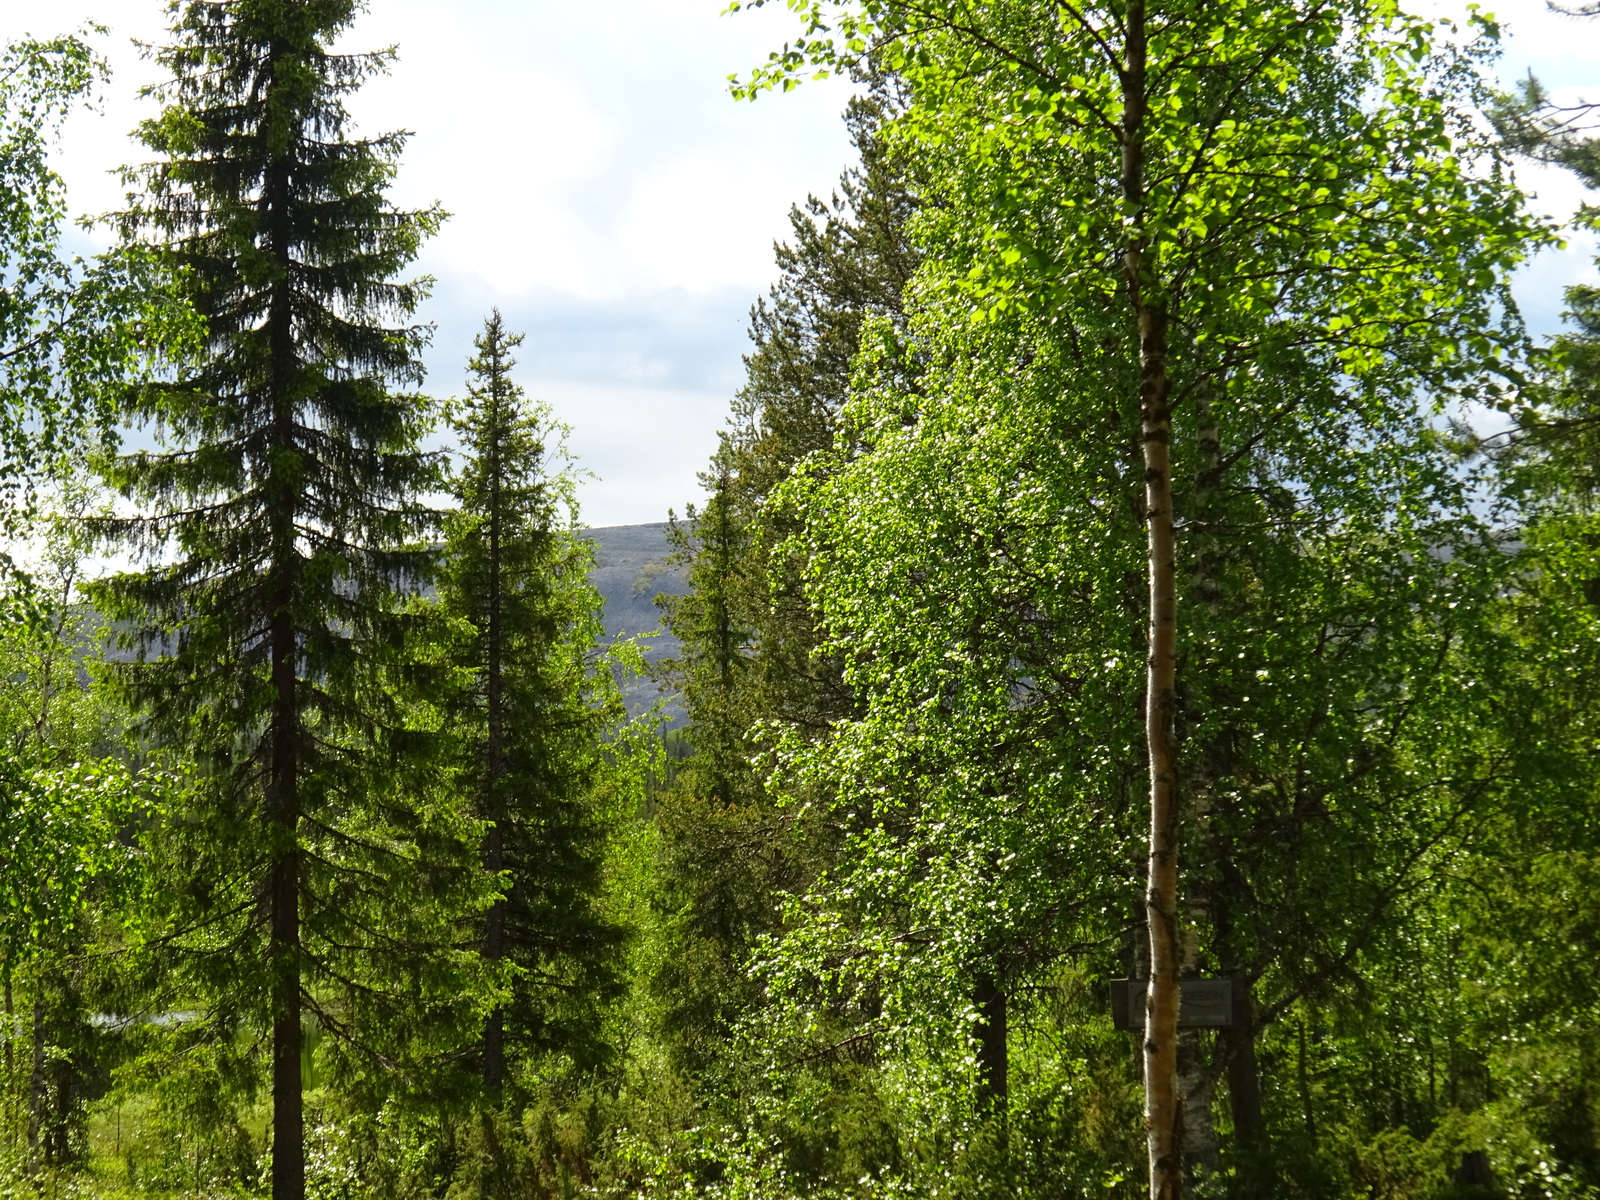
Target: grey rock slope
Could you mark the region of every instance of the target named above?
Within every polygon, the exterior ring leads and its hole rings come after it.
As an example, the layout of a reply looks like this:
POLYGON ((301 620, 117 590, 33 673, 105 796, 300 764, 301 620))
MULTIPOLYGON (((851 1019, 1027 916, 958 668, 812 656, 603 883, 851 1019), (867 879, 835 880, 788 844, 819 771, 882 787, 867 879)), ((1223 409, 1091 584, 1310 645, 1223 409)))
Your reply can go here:
MULTIPOLYGON (((680 594, 687 589, 682 570, 669 562, 670 549, 665 523, 589 528, 582 533, 595 544, 595 565, 589 577, 605 601, 604 620, 607 638, 645 636, 642 642, 647 662, 655 663, 677 655, 679 647, 677 639, 661 625, 662 611, 653 603, 657 593, 680 594)), ((646 711, 660 694, 659 685, 651 679, 635 679, 624 683, 625 698, 630 714, 646 711)), ((670 708, 673 726, 682 723, 681 709, 674 703, 670 708)))

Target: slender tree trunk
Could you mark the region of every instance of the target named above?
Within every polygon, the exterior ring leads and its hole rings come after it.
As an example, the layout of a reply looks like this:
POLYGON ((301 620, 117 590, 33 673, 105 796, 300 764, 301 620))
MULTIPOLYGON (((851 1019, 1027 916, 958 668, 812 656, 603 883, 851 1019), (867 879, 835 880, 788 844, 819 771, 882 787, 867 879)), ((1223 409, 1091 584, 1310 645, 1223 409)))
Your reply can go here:
MULTIPOLYGON (((12 971, 8 965, 5 969, 3 982, 6 1029, 4 1056, 5 1083, 4 1088, 5 1106, 8 1117, 12 1110, 10 1101, 16 1088, 15 1059, 13 1044, 17 1030, 12 971)), ((15 1123, 8 1119, 8 1147, 15 1149, 17 1132, 15 1123)))
MULTIPOLYGON (((490 438, 490 506, 489 525, 486 706, 487 710, 486 817, 490 822, 484 853, 486 870, 497 876, 504 868, 504 809, 501 782, 505 774, 503 676, 503 650, 501 530, 501 465, 498 448, 504 432, 500 430, 490 438)), ((504 1037, 505 1007, 497 1006, 487 1019, 483 1039, 482 1073, 484 1089, 497 1102, 503 1093, 505 1074, 504 1037)), ((507 901, 503 895, 497 898, 487 916, 484 953, 492 964, 504 958, 507 901)), ((496 377, 490 381, 491 427, 503 424, 499 392, 502 381, 499 371, 499 312, 495 311, 490 359, 496 377)))
MULTIPOLYGON (((497 1103, 503 1093, 505 1078, 505 1054, 504 1050, 505 1008, 500 1004, 494 1008, 485 1020, 482 1054, 482 1082, 487 1095, 497 1103)), ((505 952, 505 900, 502 896, 494 902, 487 916, 485 935, 485 956, 492 964, 503 960, 505 952)), ((502 828, 495 822, 485 836, 484 860, 486 869, 493 875, 504 870, 504 841, 502 828)))
POLYGON ((1260 1149, 1264 1127, 1259 1065, 1256 1050, 1251 986, 1243 975, 1235 978, 1235 987, 1246 988, 1246 995, 1237 1008, 1246 1015, 1246 1024, 1224 1031, 1229 1094, 1233 1120, 1235 1141, 1246 1157, 1253 1157, 1260 1149))
POLYGON ((1302 1104, 1304 1127, 1309 1141, 1314 1147, 1317 1141, 1317 1132, 1311 1090, 1309 1081, 1307 1035, 1305 1022, 1302 1017, 1298 1023, 1298 1046, 1297 1079, 1302 1104))
MULTIPOLYGON (((1178 788, 1173 723, 1176 675, 1176 558, 1170 450, 1171 425, 1166 314, 1148 285, 1143 234, 1137 224, 1125 252, 1124 271, 1137 318, 1140 366, 1140 428, 1145 471, 1149 604, 1148 659, 1145 720, 1149 778, 1149 834, 1146 904, 1152 971, 1147 995, 1144 1052, 1145 1113, 1151 1200, 1179 1200, 1184 1189, 1178 1131, 1182 1118, 1177 1085, 1177 1030, 1179 999, 1179 953, 1177 923, 1178 788)), ((1140 215, 1144 204, 1144 124, 1147 113, 1147 38, 1144 0, 1130 0, 1126 15, 1126 60, 1123 67, 1122 187, 1130 212, 1140 215)))
POLYGON ((297 766, 294 734, 296 651, 293 625, 286 606, 272 618, 273 678, 276 693, 272 774, 274 854, 270 869, 270 955, 272 978, 273 1131, 272 1200, 303 1200, 305 1191, 304 1164, 302 1037, 299 950, 299 882, 297 766))
POLYGON ((27 1168, 30 1173, 38 1169, 40 1157, 40 1140, 46 1093, 45 1067, 46 1059, 46 1043, 43 978, 36 973, 32 1009, 32 1048, 27 1131, 27 1168))
POLYGON ((976 977, 974 997, 979 1016, 978 1033, 978 1064, 980 1109, 1003 1116, 1006 1108, 1008 1091, 1008 1005, 1005 989, 991 971, 984 970, 976 977))
MULTIPOLYGON (((724 714, 721 722, 726 740, 726 719, 731 710, 734 646, 731 601, 733 558, 729 489, 731 475, 725 464, 719 472, 716 497, 716 523, 712 530, 716 540, 717 584, 714 598, 716 617, 715 636, 720 704, 724 714)), ((718 765, 716 781, 717 799, 724 808, 732 807, 734 796, 730 762, 740 751, 736 743, 719 747, 724 758, 718 765)))
POLYGON ((298 374, 289 279, 292 263, 288 205, 290 164, 280 161, 267 170, 264 188, 268 238, 282 275, 268 306, 273 449, 279 457, 268 469, 269 503, 274 506, 272 558, 268 568, 276 577, 270 621, 273 693, 269 795, 272 853, 269 869, 269 955, 272 980, 273 1200, 305 1200, 300 908, 298 691, 299 652, 294 610, 297 545, 295 515, 300 502, 299 480, 288 466, 297 456, 293 393, 298 374))
POLYGON ((1243 956, 1235 937, 1231 898, 1244 894, 1244 883, 1227 847, 1220 848, 1215 859, 1221 882, 1214 911, 1218 951, 1224 969, 1234 973, 1234 986, 1243 992, 1235 1007, 1245 1023, 1227 1030, 1222 1034, 1235 1139, 1243 1165, 1242 1181, 1249 1182, 1264 1149, 1265 1129, 1254 1016, 1253 980, 1243 970, 1243 956))
MULTIPOLYGON (((1180 1031, 1178 1039, 1177 1070, 1181 1109, 1182 1131, 1181 1147, 1186 1185, 1193 1186, 1200 1170, 1214 1170, 1218 1162, 1219 1144, 1212 1110, 1218 1072, 1206 1050, 1207 1034, 1203 1030, 1187 1029, 1180 1031)), ((1194 976, 1193 937, 1186 937, 1182 974, 1186 977, 1194 976)))
MULTIPOLYGON (((1205 380, 1192 389, 1198 459, 1188 511, 1190 555, 1194 597, 1213 622, 1221 613, 1222 591, 1212 508, 1223 471, 1219 429, 1205 380)), ((1186 1186, 1193 1188, 1201 1171, 1214 1171, 1218 1165, 1219 1143, 1213 1111, 1216 1088, 1222 1065, 1206 1048, 1211 1036, 1201 1029, 1180 1030, 1178 1054, 1178 1083, 1183 1111, 1182 1148, 1186 1186)), ((1226 755, 1215 734, 1202 734, 1185 779, 1183 822, 1193 844, 1202 845, 1213 858, 1227 851, 1212 834, 1210 818, 1214 807, 1216 777, 1226 755)), ((1194 977, 1200 973, 1201 931, 1209 925, 1214 936, 1218 930, 1216 899, 1202 872, 1186 894, 1185 924, 1181 932, 1181 976, 1194 977)), ((1206 729, 1204 710, 1214 703, 1198 687, 1191 690, 1189 729, 1206 729)))
POLYGON ((50 734, 50 720, 53 691, 55 658, 62 646, 63 636, 68 617, 75 572, 68 568, 63 575, 58 608, 50 639, 41 661, 40 682, 40 703, 39 714, 35 724, 35 733, 41 744, 47 742, 50 734))
POLYGON ((1150 779, 1147 903, 1151 971, 1145 1023, 1145 1109, 1152 1200, 1179 1200, 1182 1194, 1182 1174, 1177 1132, 1181 1110, 1177 1087, 1177 1058, 1180 963, 1177 924, 1177 776, 1173 729, 1176 664, 1176 580, 1169 445, 1170 427, 1165 370, 1165 331, 1162 316, 1147 305, 1140 308, 1141 359, 1141 420, 1145 459, 1150 601, 1149 660, 1147 680, 1146 731, 1150 779))

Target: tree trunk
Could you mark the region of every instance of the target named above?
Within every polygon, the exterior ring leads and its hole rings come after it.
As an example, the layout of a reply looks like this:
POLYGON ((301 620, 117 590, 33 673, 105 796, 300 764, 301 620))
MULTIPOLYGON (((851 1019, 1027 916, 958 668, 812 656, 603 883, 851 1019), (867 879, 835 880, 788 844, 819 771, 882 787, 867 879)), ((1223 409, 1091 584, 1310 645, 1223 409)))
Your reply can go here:
POLYGON ((298 548, 296 514, 301 502, 299 481, 286 465, 297 457, 294 398, 298 369, 289 278, 293 266, 288 204, 291 165, 280 160, 267 171, 264 188, 268 238, 283 275, 274 289, 267 314, 271 367, 272 444, 279 459, 268 468, 268 503, 273 506, 273 542, 268 570, 276 576, 270 624, 274 704, 269 733, 271 758, 268 800, 271 844, 269 875, 269 969, 271 974, 273 1130, 272 1200, 305 1200, 300 913, 298 692, 299 649, 294 611, 298 548))
MULTIPOLYGON (((1194 598, 1214 622, 1221 612, 1223 596, 1211 505, 1223 474, 1219 429, 1205 380, 1192 389, 1198 459, 1188 511, 1189 548, 1194 598)), ((1212 1109, 1221 1065, 1206 1049, 1211 1039, 1203 1030, 1191 1029, 1179 1033, 1178 1070, 1183 1122, 1182 1146, 1186 1186, 1193 1188, 1200 1174, 1217 1169, 1220 1148, 1212 1109)), ((1190 760, 1183 791, 1187 801, 1181 818, 1192 841, 1215 857, 1226 851, 1212 834, 1211 820, 1218 767, 1226 771, 1225 750, 1214 734, 1204 734, 1190 760)), ((1181 976, 1196 977, 1201 969, 1201 930, 1211 925, 1214 948, 1220 948, 1216 900, 1202 870, 1186 894, 1186 919, 1181 934, 1181 976)), ((1188 729, 1205 729, 1206 710, 1214 707, 1214 700, 1198 687, 1191 689, 1188 729)))
MULTIPOLYGON (((732 701, 735 646, 732 606, 733 545, 730 524, 730 497, 731 471, 725 464, 719 471, 715 501, 716 522, 712 531, 715 538, 717 571, 713 602, 715 606, 715 633, 720 704, 726 714, 732 701)), ((719 756, 727 757, 718 763, 715 784, 718 803, 725 808, 731 807, 735 799, 730 761, 740 753, 739 741, 719 746, 719 756)), ((721 723, 723 741, 728 742, 724 716, 721 723)))
MULTIPOLYGON (((495 876, 504 870, 504 820, 502 782, 505 772, 503 678, 504 633, 502 616, 501 497, 501 462, 498 450, 505 432, 499 392, 503 382, 499 360, 500 335, 498 309, 493 318, 492 345, 488 355, 496 377, 490 381, 490 510, 488 526, 488 581, 486 702, 487 736, 485 772, 485 816, 491 823, 486 835, 484 859, 486 870, 495 876)), ((505 1008, 498 1005, 487 1019, 483 1036, 482 1079, 487 1095, 497 1103, 503 1092, 505 1077, 504 1033, 505 1008)), ((491 964, 497 964, 505 954, 506 897, 498 897, 486 917, 485 954, 491 964)))
POLYGON ((1147 891, 1146 901, 1151 966, 1145 1038, 1146 1115, 1153 1200, 1175 1200, 1182 1195, 1178 1147, 1177 1034, 1180 971, 1177 923, 1177 774, 1172 722, 1175 693, 1176 576, 1169 447, 1170 426, 1165 369, 1165 331, 1161 313, 1141 305, 1141 421, 1145 455, 1150 607, 1146 724, 1150 792, 1147 891))
POLYGON ((1252 1016, 1253 1003, 1248 982, 1240 976, 1235 978, 1235 987, 1245 987, 1246 994, 1238 1009, 1246 1014, 1246 1025, 1224 1031, 1224 1051, 1226 1055, 1229 1096, 1233 1119, 1235 1142, 1247 1158, 1260 1151, 1264 1127, 1260 1075, 1252 1016))
POLYGON ((1254 1016, 1253 980, 1244 969, 1243 957, 1235 935, 1231 899, 1244 894, 1244 883, 1226 844, 1216 849, 1214 857, 1220 880, 1213 912, 1218 952, 1223 969, 1233 973, 1234 985, 1240 994, 1234 1009, 1245 1023, 1223 1031, 1221 1048, 1225 1058, 1235 1143, 1242 1161, 1243 1180, 1248 1180, 1264 1149, 1265 1129, 1254 1016))
POLYGON ((46 1061, 46 1042, 43 979, 36 974, 32 1007, 32 1048, 27 1131, 27 1168, 30 1174, 38 1169, 40 1157, 40 1140, 46 1093, 45 1065, 46 1061))
POLYGON ((1298 1039, 1297 1078, 1302 1106, 1304 1126, 1308 1140, 1314 1147, 1317 1142, 1317 1130, 1309 1079, 1307 1037, 1305 1021, 1302 1017, 1298 1023, 1298 1039))
POLYGON ((1178 1147, 1177 1032, 1179 1001, 1179 957, 1177 927, 1177 777, 1172 725, 1175 690, 1176 588, 1169 460, 1170 413, 1167 408, 1164 335, 1160 315, 1143 305, 1140 311, 1142 432, 1145 450, 1150 602, 1149 659, 1147 678, 1146 730, 1150 783, 1147 897, 1151 971, 1145 1032, 1145 1109, 1153 1200, 1178 1200, 1182 1193, 1178 1147))
POLYGON ((975 984, 975 1002, 978 1012, 978 1066, 980 1111, 1004 1116, 1006 1110, 1008 1090, 1008 1010, 1006 992, 991 971, 985 970, 978 975, 975 984))
POLYGON ((296 649, 293 627, 286 604, 273 618, 273 680, 277 691, 273 730, 272 801, 274 849, 270 872, 270 967, 272 975, 273 1111, 272 1200, 304 1200, 303 1074, 299 950, 299 903, 298 804, 294 733, 296 649))
POLYGON ((1144 205, 1144 123, 1147 113, 1147 40, 1145 0, 1129 0, 1126 17, 1126 59, 1123 70, 1122 189, 1134 223, 1123 261, 1126 281, 1137 320, 1140 372, 1140 431, 1144 459, 1149 601, 1148 656, 1145 721, 1149 779, 1149 833, 1146 900, 1151 972, 1147 995, 1144 1052, 1145 1113, 1152 1200, 1179 1200, 1183 1191, 1179 1130, 1181 1115, 1177 1085, 1177 1027, 1179 1003, 1179 952, 1177 930, 1177 775, 1173 723, 1176 676, 1176 556, 1170 452, 1171 425, 1166 316, 1149 284, 1141 222, 1144 205))
POLYGON ((1219 1154, 1219 1143, 1212 1111, 1217 1076, 1213 1073, 1210 1057, 1205 1051, 1203 1031, 1183 1029, 1178 1036, 1177 1071, 1182 1134, 1180 1141, 1184 1179, 1187 1187, 1192 1187, 1202 1175, 1216 1170, 1219 1154))
MULTIPOLYGON (((482 1051, 482 1081, 486 1094, 496 1102, 503 1093, 505 1078, 505 1056, 504 1047, 505 1007, 497 1004, 485 1020, 482 1051)), ((504 956, 506 901, 503 896, 495 900, 487 915, 485 934, 485 955, 490 963, 498 963, 504 956)), ((500 824, 496 820, 490 827, 485 837, 484 858, 485 869, 493 876, 504 870, 504 836, 500 824)))
MULTIPOLYGON (((1181 1149, 1186 1186, 1194 1186, 1200 1170, 1213 1171, 1217 1165, 1219 1148, 1212 1108, 1218 1072, 1206 1050, 1207 1034, 1200 1029, 1185 1029, 1178 1034, 1177 1071, 1182 1123, 1181 1149)), ((1198 974, 1198 939, 1191 928, 1182 938, 1181 977, 1193 977, 1198 974)))
MULTIPOLYGON (((3 1095, 7 1117, 12 1112, 11 1099, 16 1088, 15 1059, 13 1044, 17 1030, 12 973, 8 966, 4 972, 4 1003, 6 1022, 4 1058, 5 1081, 3 1095)), ((14 1150, 16 1145, 16 1124, 8 1119, 8 1146, 14 1150)))

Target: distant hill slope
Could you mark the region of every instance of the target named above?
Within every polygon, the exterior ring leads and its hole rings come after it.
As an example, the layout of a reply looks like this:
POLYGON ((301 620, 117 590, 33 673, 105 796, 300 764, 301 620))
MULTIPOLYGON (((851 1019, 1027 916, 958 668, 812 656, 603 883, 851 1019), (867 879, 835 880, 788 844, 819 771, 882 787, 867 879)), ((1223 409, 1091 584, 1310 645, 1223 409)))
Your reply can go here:
MULTIPOLYGON (((688 589, 683 570, 668 563, 667 523, 658 523, 585 529, 580 533, 595 544, 595 566, 589 578, 604 599, 604 624, 607 641, 619 636, 656 635, 645 639, 643 645, 647 663, 677 656, 679 640, 660 624, 662 613, 653 600, 658 593, 680 594, 688 589)), ((640 679, 627 682, 623 695, 631 716, 646 711, 661 693, 654 680, 640 679)), ((103 652, 114 661, 132 659, 134 651, 108 644, 103 652)), ((682 707, 675 702, 670 707, 669 728, 683 724, 682 707)), ((432 596, 431 586, 422 594, 432 596)))
MULTIPOLYGON (((595 566, 589 577, 605 601, 604 620, 607 638, 655 633, 643 643, 646 659, 652 663, 677 655, 680 642, 660 624, 661 610, 653 604, 657 593, 680 594, 688 589, 682 569, 671 564, 666 522, 586 529, 582 535, 595 543, 595 566)), ((627 685, 625 697, 630 714, 644 711, 656 700, 660 690, 652 680, 636 680, 627 685)), ((672 725, 682 723, 681 709, 674 703, 672 725)))

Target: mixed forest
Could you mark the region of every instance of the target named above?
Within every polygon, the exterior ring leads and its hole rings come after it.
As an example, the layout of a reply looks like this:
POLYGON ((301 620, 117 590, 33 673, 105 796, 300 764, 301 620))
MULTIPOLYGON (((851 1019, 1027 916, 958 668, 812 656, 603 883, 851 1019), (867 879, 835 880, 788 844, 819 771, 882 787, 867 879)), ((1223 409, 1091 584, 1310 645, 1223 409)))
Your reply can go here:
MULTIPOLYGON (((1597 1200, 1600 1154, 1600 287, 1572 287, 1558 336, 1529 335, 1510 286, 1530 256, 1600 222, 1600 109, 1496 83, 1497 21, 1473 7, 1455 25, 1378 0, 787 0, 793 39, 732 83, 733 98, 771 104, 814 75, 848 75, 854 160, 832 195, 796 205, 702 496, 669 525, 680 589, 657 599, 673 656, 604 633, 562 425, 515 381, 519 334, 490 310, 459 381, 424 378, 428 285, 413 260, 445 214, 388 200, 406 135, 357 131, 345 102, 395 54, 335 51, 361 32, 361 0, 171 0, 150 112, 129 143, 125 206, 101 219, 103 254, 71 255, 65 190, 51 163, 62 121, 107 84, 95 31, 11 43, 0 54, 0 677, 0 1195, 63 1198, 479 1198, 1597 1200), (1563 230, 1519 183, 1533 169, 1571 172, 1593 199, 1563 230), (629 715, 643 672, 666 699, 629 715)), ((1573 38, 1600 38, 1594 6, 1571 12, 1573 38)))

